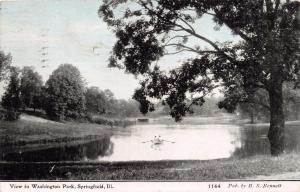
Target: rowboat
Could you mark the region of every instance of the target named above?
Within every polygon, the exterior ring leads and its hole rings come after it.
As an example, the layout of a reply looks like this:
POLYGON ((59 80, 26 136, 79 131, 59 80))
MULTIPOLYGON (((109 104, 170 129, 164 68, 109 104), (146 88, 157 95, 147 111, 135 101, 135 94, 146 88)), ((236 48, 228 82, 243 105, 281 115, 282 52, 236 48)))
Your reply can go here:
POLYGON ((163 143, 163 140, 158 139, 156 140, 151 140, 151 141, 154 145, 158 145, 163 143))
POLYGON ((162 139, 159 137, 154 136, 156 137, 152 140, 150 140, 142 142, 142 143, 146 143, 150 142, 155 145, 159 145, 164 143, 163 142, 175 143, 175 142, 162 139))

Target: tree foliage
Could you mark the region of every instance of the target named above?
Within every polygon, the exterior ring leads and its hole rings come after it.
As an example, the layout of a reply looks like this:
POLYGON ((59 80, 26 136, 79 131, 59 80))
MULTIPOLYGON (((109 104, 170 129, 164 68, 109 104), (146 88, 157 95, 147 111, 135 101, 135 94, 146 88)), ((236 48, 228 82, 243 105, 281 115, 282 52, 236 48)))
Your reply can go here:
POLYGON ((6 109, 7 113, 6 114, 6 119, 9 120, 16 120, 18 119, 20 114, 19 112, 20 106, 21 108, 20 91, 20 84, 19 73, 19 69, 15 67, 10 67, 10 76, 8 85, 3 97, 2 98, 2 103, 1 101, 2 106, 6 109))
POLYGON ((46 83, 46 99, 45 110, 48 116, 52 118, 60 120, 71 119, 75 119, 79 118, 83 116, 85 111, 84 87, 80 72, 77 68, 70 64, 63 64, 58 67, 51 75, 46 83))
POLYGON ((91 87, 86 90, 85 94, 86 104, 86 109, 88 113, 107 116, 112 117, 131 117, 140 115, 139 109, 139 105, 136 101, 132 100, 117 99, 115 98, 113 93, 109 89, 101 90, 97 87, 91 87))
POLYGON ((42 78, 38 73, 34 71, 32 67, 25 67, 22 69, 21 76, 21 85, 20 83, 21 99, 23 107, 23 108, 30 107, 28 108, 40 109, 42 106, 42 89, 43 83, 42 78))
POLYGON ((108 104, 106 100, 107 99, 104 93, 97 87, 91 87, 87 89, 85 93, 86 107, 87 112, 98 114, 104 114, 107 110, 107 106, 108 104))
POLYGON ((118 99, 120 100, 116 100, 115 107, 115 115, 119 117, 136 117, 141 115, 141 114, 139 110, 139 103, 136 101, 131 99, 127 100, 123 99, 118 99))
POLYGON ((3 51, 0 51, 0 81, 3 80, 4 76, 5 78, 5 75, 8 71, 8 69, 11 63, 11 57, 10 55, 6 55, 3 51))
POLYGON ((216 0, 157 0, 153 1, 143 0, 130 0, 115 1, 105 0, 99 10, 99 14, 115 33, 117 40, 113 48, 110 60, 110 66, 122 68, 131 73, 141 78, 141 87, 135 91, 134 98, 141 103, 141 112, 146 113, 154 109, 151 98, 162 99, 170 108, 170 113, 176 120, 180 120, 187 112, 191 112, 191 106, 203 104, 205 95, 218 85, 223 87, 225 98, 218 106, 233 112, 238 104, 248 99, 259 89, 266 89, 270 97, 270 129, 268 134, 271 145, 272 154, 277 155, 283 152, 284 142, 284 136, 283 132, 284 124, 282 89, 283 82, 294 82, 299 85, 300 75, 299 52, 299 2, 287 0, 226 0, 222 1, 216 0), (241 40, 237 42, 215 42, 200 33, 199 19, 204 15, 208 15, 215 21, 217 28, 225 26, 231 30, 234 35, 238 36, 241 40), (166 72, 155 63, 164 56, 176 54, 180 52, 190 52, 195 55, 188 59, 179 67, 166 72))

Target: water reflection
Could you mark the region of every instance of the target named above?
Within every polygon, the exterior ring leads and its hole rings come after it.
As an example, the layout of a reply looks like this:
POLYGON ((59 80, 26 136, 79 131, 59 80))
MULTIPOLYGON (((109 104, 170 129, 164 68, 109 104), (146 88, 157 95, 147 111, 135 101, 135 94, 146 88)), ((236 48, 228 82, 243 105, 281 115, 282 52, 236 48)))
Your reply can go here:
POLYGON ((103 138, 105 139, 95 141, 88 143, 83 147, 85 151, 84 155, 87 159, 92 160, 98 159, 99 157, 110 156, 113 152, 113 143, 110 142, 110 138, 108 137, 103 138))
POLYGON ((236 148, 233 154, 233 156, 240 157, 245 157, 249 156, 265 154, 269 154, 270 152, 269 148, 270 148, 269 142, 267 136, 266 136, 268 131, 267 127, 249 126, 245 127, 241 128, 240 138, 237 139, 240 141, 240 147, 236 148))
MULTIPOLYGON (((255 155, 270 154, 270 146, 267 135, 268 131, 268 127, 266 126, 262 127, 258 126, 248 126, 246 127, 242 127, 241 130, 241 138, 237 139, 241 142, 241 147, 237 148, 233 154, 233 156, 240 157, 246 157, 255 155)), ((300 138, 300 129, 298 126, 294 126, 288 125, 290 126, 286 126, 285 135, 286 140, 285 143, 285 151, 288 152, 292 152, 292 151, 297 153, 300 152, 299 140, 300 138)))
POLYGON ((104 161, 133 161, 140 160, 144 161, 163 160, 203 160, 208 159, 229 158, 236 148, 237 142, 230 142, 235 141, 235 137, 231 132, 238 133, 240 127, 233 125, 229 126, 225 125, 174 125, 151 124, 143 125, 135 125, 131 127, 132 131, 131 135, 120 137, 113 136, 111 139, 114 144, 114 152, 110 157, 105 156, 99 160, 104 161), (144 144, 143 142, 153 139, 155 135, 160 135, 162 139, 170 141, 175 141, 175 143, 163 142, 163 144, 158 145, 154 145, 150 142, 144 144))
POLYGON ((100 157, 112 155, 113 151, 113 145, 110 140, 110 137, 105 137, 98 140, 87 142, 88 143, 69 145, 65 145, 57 147, 50 148, 37 150, 27 151, 12 152, 12 153, 2 151, 2 160, 7 161, 29 162, 62 161, 74 161, 91 160, 95 160, 100 157))
MULTIPOLYGON (((86 161, 90 160, 99 161, 136 161, 173 160, 204 160, 235 157, 241 158, 261 154, 269 154, 269 143, 267 138, 268 126, 243 126, 226 124, 188 125, 181 124, 177 125, 149 124, 136 125, 126 128, 115 128, 113 136, 81 144, 62 146, 36 150, 24 151, 17 148, 9 150, 0 149, 1 160, 10 161, 22 161, 26 162, 33 161, 86 161), (151 142, 143 142, 153 139, 155 135, 160 135, 162 139, 169 141, 175 141, 175 143, 169 142, 164 142, 158 145, 151 142)), ((294 151, 300 153, 299 138, 300 140, 300 130, 299 126, 286 126, 286 152, 294 151)))

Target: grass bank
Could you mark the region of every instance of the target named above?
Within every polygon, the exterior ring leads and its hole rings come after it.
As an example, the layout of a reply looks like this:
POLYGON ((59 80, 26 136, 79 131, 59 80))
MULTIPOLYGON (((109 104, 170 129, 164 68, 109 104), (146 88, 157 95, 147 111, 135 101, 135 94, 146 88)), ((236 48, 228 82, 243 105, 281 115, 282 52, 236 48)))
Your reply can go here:
POLYGON ((107 162, 99 163, 94 162, 76 163, 67 162, 61 163, 56 163, 52 162, 46 163, 0 163, 0 179, 50 179, 61 180, 65 179, 76 180, 199 180, 203 181, 240 179, 256 177, 260 175, 271 175, 289 172, 300 172, 300 154, 286 154, 279 157, 263 156, 256 156, 245 159, 224 159, 205 161, 166 161, 144 162, 121 162, 111 163, 107 162))
POLYGON ((13 122, 5 121, 0 121, 0 146, 2 147, 14 145, 45 144, 59 142, 57 143, 86 139, 90 139, 106 135, 111 134, 111 127, 102 125, 87 123, 83 123, 73 122, 61 123, 47 120, 42 118, 31 116, 26 115, 22 115, 21 119, 17 121, 13 122))

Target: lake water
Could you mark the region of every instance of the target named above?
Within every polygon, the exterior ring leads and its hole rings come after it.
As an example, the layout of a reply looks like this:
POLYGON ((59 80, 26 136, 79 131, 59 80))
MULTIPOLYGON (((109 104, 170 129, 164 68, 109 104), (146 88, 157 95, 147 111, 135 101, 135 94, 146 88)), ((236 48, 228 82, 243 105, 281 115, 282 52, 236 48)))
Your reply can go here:
MULTIPOLYGON (((24 150, 20 149, 4 150, 0 150, 2 154, 1 161, 15 161, 30 162, 34 161, 38 162, 47 161, 142 161, 167 160, 205 160, 236 157, 241 158, 261 154, 269 154, 269 143, 267 137, 268 126, 242 126, 231 124, 213 124, 213 123, 197 125, 198 124, 170 124, 170 125, 156 123, 140 124, 124 128, 115 129, 114 134, 101 139, 87 142, 79 144, 77 143, 32 150, 28 149, 24 150), (150 142, 143 143, 146 141, 152 140, 155 136, 159 136, 166 141, 160 144, 154 144, 150 142)), ((300 152, 300 129, 299 125, 286 125, 286 151, 289 152, 293 151, 300 152)))

